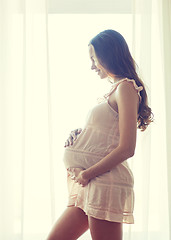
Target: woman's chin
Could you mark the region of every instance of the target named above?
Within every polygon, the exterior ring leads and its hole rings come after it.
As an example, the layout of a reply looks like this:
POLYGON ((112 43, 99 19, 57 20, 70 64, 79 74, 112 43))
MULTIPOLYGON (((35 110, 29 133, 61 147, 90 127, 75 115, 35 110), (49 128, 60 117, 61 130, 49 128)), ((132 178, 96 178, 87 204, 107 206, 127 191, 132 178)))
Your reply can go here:
POLYGON ((103 79, 107 78, 107 76, 101 75, 99 75, 101 79, 103 79))

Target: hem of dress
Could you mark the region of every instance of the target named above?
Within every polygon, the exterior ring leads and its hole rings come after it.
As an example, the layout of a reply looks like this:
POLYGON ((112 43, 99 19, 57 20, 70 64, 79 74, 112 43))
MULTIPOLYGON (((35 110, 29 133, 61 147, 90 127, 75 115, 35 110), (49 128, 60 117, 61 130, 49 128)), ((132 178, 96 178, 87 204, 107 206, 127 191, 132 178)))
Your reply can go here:
POLYGON ((108 215, 104 213, 106 212, 101 210, 100 211, 103 212, 103 216, 98 216, 100 215, 96 213, 98 212, 99 213, 99 210, 94 209, 89 206, 87 210, 82 206, 78 205, 80 204, 75 203, 71 203, 66 206, 68 207, 77 207, 84 211, 87 216, 90 216, 100 220, 105 220, 107 221, 120 223, 127 224, 134 224, 134 219, 133 215, 126 215, 115 213, 111 214, 114 216, 110 217, 112 216, 106 216, 108 215))

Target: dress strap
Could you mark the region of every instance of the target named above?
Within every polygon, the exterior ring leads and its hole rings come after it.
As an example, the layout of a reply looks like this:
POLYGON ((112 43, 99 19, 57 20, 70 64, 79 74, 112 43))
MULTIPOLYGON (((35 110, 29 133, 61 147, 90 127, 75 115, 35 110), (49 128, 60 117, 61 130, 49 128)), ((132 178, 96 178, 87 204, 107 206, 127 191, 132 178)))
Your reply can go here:
POLYGON ((132 82, 134 87, 137 91, 139 97, 140 103, 142 98, 140 94, 140 90, 141 92, 143 89, 143 87, 141 86, 138 87, 135 81, 136 80, 126 78, 119 80, 119 81, 113 84, 111 90, 109 91, 110 92, 104 95, 104 99, 106 99, 116 90, 120 83, 124 82, 125 81, 132 82))

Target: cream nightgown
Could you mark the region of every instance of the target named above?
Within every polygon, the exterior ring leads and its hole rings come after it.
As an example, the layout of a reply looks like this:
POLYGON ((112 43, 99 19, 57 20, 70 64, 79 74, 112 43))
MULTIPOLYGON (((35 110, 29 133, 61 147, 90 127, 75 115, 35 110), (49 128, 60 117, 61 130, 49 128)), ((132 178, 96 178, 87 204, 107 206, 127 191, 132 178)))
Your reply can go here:
MULTIPOLYGON (((86 214, 98 219, 109 220, 107 221, 126 223, 134 223, 133 213, 134 203, 134 192, 133 190, 134 180, 132 172, 129 167, 128 163, 126 160, 109 171, 93 179, 84 187, 73 181, 68 173, 68 181, 69 199, 68 206, 76 206, 82 209, 86 214)), ((117 147, 119 143, 119 114, 109 105, 108 98, 116 89, 119 84, 124 81, 127 81, 134 86, 141 102, 141 97, 139 93, 143 88, 142 86, 138 87, 134 80, 125 78, 113 84, 110 92, 104 96, 104 101, 93 108, 89 115, 84 128, 73 145, 66 148, 64 154, 64 163, 66 168, 79 167, 86 169, 95 164, 117 147)))

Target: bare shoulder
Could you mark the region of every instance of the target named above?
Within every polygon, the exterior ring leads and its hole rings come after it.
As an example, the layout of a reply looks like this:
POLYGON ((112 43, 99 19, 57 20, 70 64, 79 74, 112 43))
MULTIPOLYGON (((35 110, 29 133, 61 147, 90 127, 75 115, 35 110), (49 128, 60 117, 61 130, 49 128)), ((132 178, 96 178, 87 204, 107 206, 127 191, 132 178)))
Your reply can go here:
POLYGON ((116 92, 122 93, 124 90, 124 92, 128 92, 133 91, 131 92, 136 92, 136 90, 132 82, 126 81, 121 82, 118 86, 117 85, 116 92))
POLYGON ((135 102, 135 99, 138 103, 139 101, 139 97, 137 93, 137 91, 132 83, 133 82, 124 81, 122 82, 118 85, 118 86, 116 90, 115 95, 116 100, 120 98, 127 99, 129 98, 129 100, 134 99, 135 102))
POLYGON ((110 95, 109 100, 109 102, 111 106, 114 110, 118 112, 118 108, 119 104, 123 109, 123 106, 129 107, 127 106, 133 105, 137 106, 138 109, 139 105, 139 97, 137 93, 137 91, 132 83, 133 82, 124 81, 120 83, 119 84, 114 92, 110 95))

